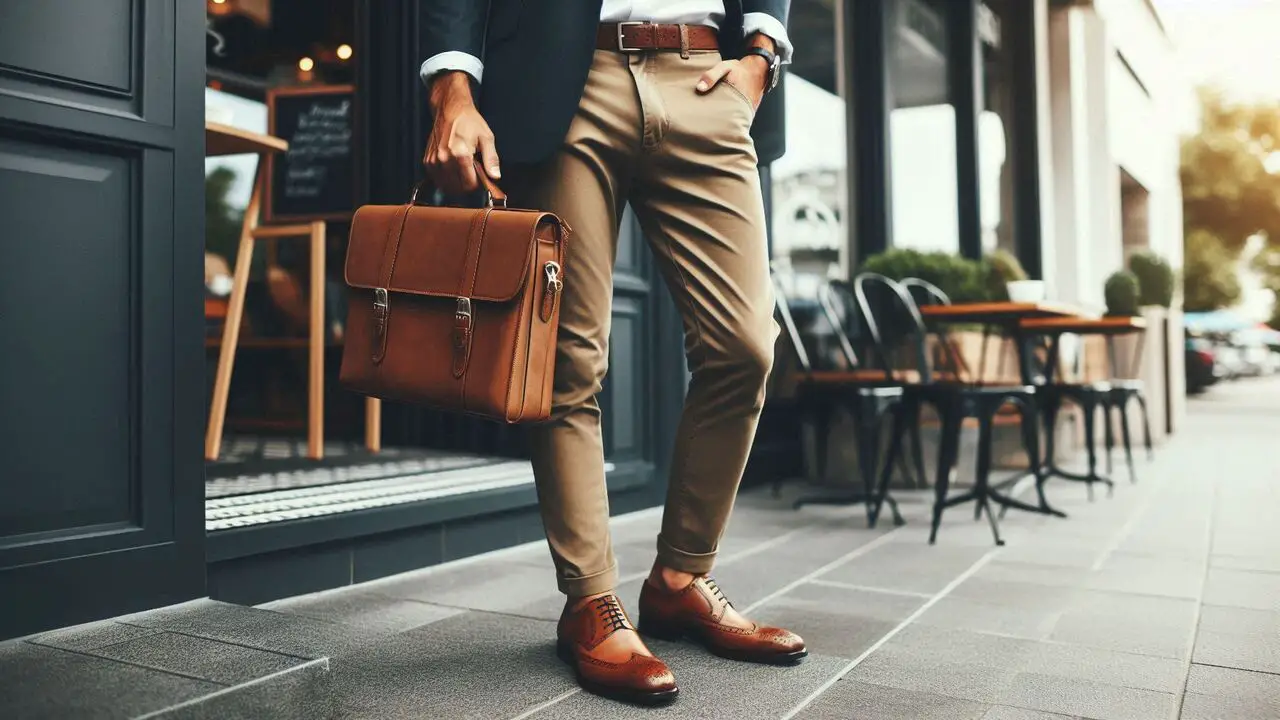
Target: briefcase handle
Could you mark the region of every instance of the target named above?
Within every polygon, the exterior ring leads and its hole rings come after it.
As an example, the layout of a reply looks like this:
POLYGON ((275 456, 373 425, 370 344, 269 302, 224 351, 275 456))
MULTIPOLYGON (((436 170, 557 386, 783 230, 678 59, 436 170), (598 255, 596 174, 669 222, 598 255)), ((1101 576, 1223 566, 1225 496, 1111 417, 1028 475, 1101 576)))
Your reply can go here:
MULTIPOLYGON (((507 196, 489 176, 480 163, 478 159, 473 160, 476 173, 485 191, 486 197, 486 206, 491 208, 495 207, 502 208, 507 208, 507 196)), ((419 193, 423 188, 432 186, 429 179, 425 179, 415 184, 409 201, 410 205, 416 204, 419 193)))

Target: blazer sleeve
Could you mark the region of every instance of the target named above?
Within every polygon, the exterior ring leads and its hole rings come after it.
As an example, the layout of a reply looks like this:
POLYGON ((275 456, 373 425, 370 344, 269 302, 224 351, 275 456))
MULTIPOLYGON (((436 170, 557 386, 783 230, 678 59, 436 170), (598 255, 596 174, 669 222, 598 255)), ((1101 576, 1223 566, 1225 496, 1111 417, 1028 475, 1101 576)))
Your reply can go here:
POLYGON ((743 0, 743 14, 758 13, 764 13, 778 20, 781 25, 786 26, 788 19, 790 0, 743 0))
POLYGON ((478 58, 482 57, 487 19, 489 11, 490 0, 420 0, 422 26, 423 49, 428 57, 447 52, 462 52, 478 58))
POLYGON ((472 76, 478 83, 481 79, 483 70, 482 61, 490 0, 421 0, 421 46, 427 58, 419 69, 423 82, 429 82, 431 75, 444 70, 463 70, 472 76))
POLYGON ((790 0, 747 0, 744 4, 743 29, 745 37, 757 32, 770 36, 775 42, 780 61, 784 64, 790 63, 793 55, 793 47, 786 28, 790 0))

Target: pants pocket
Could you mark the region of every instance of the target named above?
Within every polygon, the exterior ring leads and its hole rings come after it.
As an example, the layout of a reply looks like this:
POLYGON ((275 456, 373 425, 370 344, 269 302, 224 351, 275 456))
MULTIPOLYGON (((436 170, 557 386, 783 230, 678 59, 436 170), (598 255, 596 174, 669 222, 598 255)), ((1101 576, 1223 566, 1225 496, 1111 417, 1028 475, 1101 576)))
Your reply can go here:
POLYGON ((745 103, 753 118, 756 111, 755 104, 746 93, 727 79, 722 79, 719 84, 728 88, 741 102, 745 103))

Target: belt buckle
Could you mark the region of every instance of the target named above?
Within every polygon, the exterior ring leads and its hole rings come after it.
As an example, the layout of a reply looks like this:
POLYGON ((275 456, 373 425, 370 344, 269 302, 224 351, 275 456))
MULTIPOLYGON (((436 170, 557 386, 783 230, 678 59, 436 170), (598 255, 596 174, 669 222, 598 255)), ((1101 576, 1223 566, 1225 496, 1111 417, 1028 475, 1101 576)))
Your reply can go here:
POLYGON ((617 23, 617 48, 619 52, 626 53, 642 52, 645 49, 641 47, 629 47, 625 45, 624 34, 624 30, 626 27, 650 25, 652 23, 648 21, 623 21, 617 23))

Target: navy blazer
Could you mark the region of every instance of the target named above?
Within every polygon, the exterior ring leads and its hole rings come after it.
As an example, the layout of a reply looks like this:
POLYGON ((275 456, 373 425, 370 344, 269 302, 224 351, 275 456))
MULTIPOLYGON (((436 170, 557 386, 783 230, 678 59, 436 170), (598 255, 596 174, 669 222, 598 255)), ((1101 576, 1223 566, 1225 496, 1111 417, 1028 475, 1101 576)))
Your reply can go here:
MULTIPOLYGON (((504 163, 534 163, 547 159, 561 145, 580 100, 594 52, 602 0, 421 0, 423 12, 422 45, 427 58, 444 51, 461 51, 483 59, 485 68, 478 106, 495 134, 498 151, 504 163)), ((764 12, 786 24, 790 0, 725 0, 726 16, 721 28, 721 48, 726 57, 739 57, 743 48, 742 19, 746 12, 764 12)), ((753 132, 761 164, 771 162, 783 153, 780 99, 771 94, 758 112, 753 132)))

